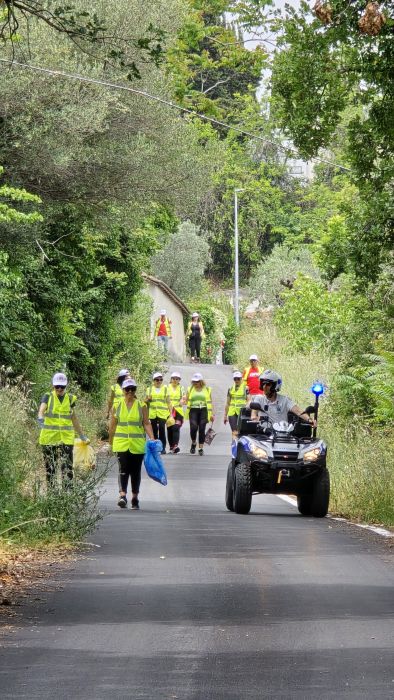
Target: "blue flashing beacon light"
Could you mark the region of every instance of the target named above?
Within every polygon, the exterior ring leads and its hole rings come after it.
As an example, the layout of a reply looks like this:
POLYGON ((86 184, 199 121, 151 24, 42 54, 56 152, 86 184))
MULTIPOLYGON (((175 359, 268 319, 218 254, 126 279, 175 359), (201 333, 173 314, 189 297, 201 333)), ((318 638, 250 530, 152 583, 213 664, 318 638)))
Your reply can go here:
POLYGON ((324 392, 324 386, 323 384, 319 382, 316 382, 312 385, 311 390, 312 392, 316 397, 317 398, 323 394, 324 392))

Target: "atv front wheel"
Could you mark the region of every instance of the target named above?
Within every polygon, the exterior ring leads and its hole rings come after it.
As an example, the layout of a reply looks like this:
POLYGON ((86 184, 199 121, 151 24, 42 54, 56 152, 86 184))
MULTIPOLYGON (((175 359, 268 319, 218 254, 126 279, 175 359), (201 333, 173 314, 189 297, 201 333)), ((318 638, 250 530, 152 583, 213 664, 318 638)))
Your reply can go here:
POLYGON ((235 468, 235 474, 233 492, 234 490, 234 496, 233 509, 238 514, 248 514, 250 510, 252 501, 252 484, 250 468, 247 465, 239 464, 235 468))
POLYGON ((330 479, 328 470, 324 467, 316 476, 314 481, 311 500, 311 516, 321 518, 326 516, 328 511, 330 492, 330 479))
POLYGON ((234 512, 234 496, 233 483, 234 479, 233 474, 233 465, 231 461, 228 467, 227 474, 226 486, 225 499, 225 503, 228 510, 234 512))

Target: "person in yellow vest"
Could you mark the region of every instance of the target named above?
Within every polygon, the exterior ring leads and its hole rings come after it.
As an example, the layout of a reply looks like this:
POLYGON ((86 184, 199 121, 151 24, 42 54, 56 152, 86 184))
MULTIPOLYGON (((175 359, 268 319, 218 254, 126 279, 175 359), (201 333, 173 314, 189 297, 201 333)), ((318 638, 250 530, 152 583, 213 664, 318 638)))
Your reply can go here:
POLYGON ((158 346, 161 351, 166 358, 168 351, 168 345, 169 341, 172 337, 172 332, 171 327, 172 321, 167 317, 165 308, 160 311, 160 316, 157 320, 155 324, 154 335, 156 337, 158 346))
POLYGON ((260 395, 263 393, 260 387, 260 382, 259 377, 263 370, 263 368, 259 366, 258 362, 258 358, 256 354, 252 354, 249 359, 250 365, 244 368, 243 376, 243 380, 246 384, 248 388, 249 392, 249 400, 253 401, 253 396, 260 395))
POLYGON ((211 388, 206 385, 204 381, 201 373, 195 373, 191 379, 191 385, 188 389, 186 397, 187 413, 190 423, 190 428, 191 444, 190 453, 195 455, 197 443, 197 432, 198 434, 198 453, 201 457, 204 453, 203 451, 206 427, 208 422, 213 422, 214 418, 211 393, 211 388))
POLYGON ((179 372, 176 371, 172 372, 168 386, 168 394, 172 407, 172 417, 174 421, 173 425, 167 427, 167 433, 170 453, 175 454, 180 452, 179 444, 180 430, 184 420, 184 406, 186 402, 186 392, 183 386, 180 385, 181 377, 179 372))
POLYGON ((52 391, 44 394, 41 400, 37 419, 40 429, 39 443, 43 449, 47 485, 53 488, 56 484, 56 477, 57 467, 60 468, 62 479, 66 483, 70 484, 73 478, 73 447, 76 432, 82 441, 89 443, 90 441, 84 434, 74 409, 77 399, 75 395, 69 394, 66 390, 68 382, 67 376, 63 373, 55 373, 52 379, 52 391))
POLYGON ((107 419, 111 416, 112 408, 117 406, 120 400, 123 396, 122 385, 125 379, 130 377, 130 373, 128 369, 120 369, 116 381, 110 388, 111 389, 110 394, 107 405, 107 419))
POLYGON ((239 416, 241 408, 245 406, 247 401, 248 389, 246 385, 242 380, 242 373, 236 369, 233 374, 234 384, 228 391, 224 414, 224 425, 229 421, 233 437, 237 437, 238 433, 237 429, 239 416))
POLYGON ((139 509, 139 496, 141 477, 141 468, 145 450, 146 436, 150 439, 154 439, 152 428, 148 416, 147 406, 136 398, 137 382, 131 377, 125 380, 122 386, 123 396, 116 407, 112 409, 109 431, 109 441, 111 448, 117 455, 119 463, 119 493, 118 506, 123 509, 127 507, 127 493, 129 478, 131 482, 132 497, 131 502, 131 507, 134 511, 139 509))
POLYGON ((171 402, 168 393, 168 387, 163 384, 163 375, 160 371, 153 374, 153 385, 147 388, 145 400, 149 408, 149 417, 152 427, 155 440, 160 439, 163 445, 162 454, 166 454, 166 422, 170 415, 172 410, 171 402))

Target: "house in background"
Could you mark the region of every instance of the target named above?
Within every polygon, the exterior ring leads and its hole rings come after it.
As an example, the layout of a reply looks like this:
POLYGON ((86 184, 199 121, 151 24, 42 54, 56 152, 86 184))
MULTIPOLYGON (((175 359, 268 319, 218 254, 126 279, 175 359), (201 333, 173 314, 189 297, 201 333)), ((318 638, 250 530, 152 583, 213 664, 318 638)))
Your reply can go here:
POLYGON ((160 315, 160 310, 165 309, 167 313, 167 317, 172 321, 172 339, 169 344, 169 354, 174 360, 182 362, 186 360, 187 351, 186 347, 184 325, 184 317, 190 318, 190 312, 188 308, 169 286, 159 279, 147 274, 143 273, 143 277, 147 291, 153 302, 153 313, 151 319, 151 335, 153 338, 154 332, 155 324, 160 315))

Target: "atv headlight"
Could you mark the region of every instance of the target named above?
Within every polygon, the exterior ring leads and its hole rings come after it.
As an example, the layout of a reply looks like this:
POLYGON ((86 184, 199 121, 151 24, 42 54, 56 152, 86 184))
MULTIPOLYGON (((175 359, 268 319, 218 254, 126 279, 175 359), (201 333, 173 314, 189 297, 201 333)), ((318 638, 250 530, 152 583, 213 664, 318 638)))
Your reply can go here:
POLYGON ((317 460, 321 454, 321 450, 318 446, 304 453, 303 458, 305 463, 306 462, 312 462, 317 460))
POLYGON ((251 453, 255 459, 262 460, 268 459, 268 454, 266 450, 261 447, 257 446, 252 446, 251 449, 251 453))

